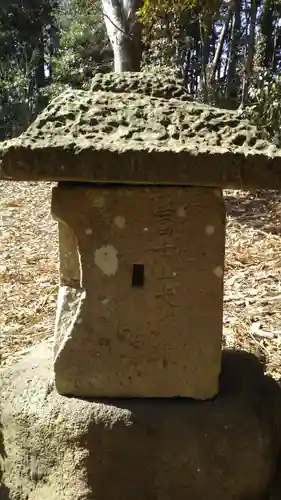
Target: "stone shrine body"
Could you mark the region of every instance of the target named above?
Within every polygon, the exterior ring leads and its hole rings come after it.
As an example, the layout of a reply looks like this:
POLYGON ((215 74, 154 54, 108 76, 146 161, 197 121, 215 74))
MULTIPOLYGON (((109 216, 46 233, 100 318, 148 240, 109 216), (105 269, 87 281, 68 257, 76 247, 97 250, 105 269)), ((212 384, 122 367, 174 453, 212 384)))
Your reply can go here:
POLYGON ((55 336, 55 360, 56 386, 60 393, 84 396, 167 397, 186 396, 206 399, 217 394, 221 352, 223 269, 224 251, 224 207, 220 192, 210 188, 194 188, 170 186, 151 187, 117 185, 94 187, 60 186, 53 191, 52 210, 60 225, 61 284, 55 336))

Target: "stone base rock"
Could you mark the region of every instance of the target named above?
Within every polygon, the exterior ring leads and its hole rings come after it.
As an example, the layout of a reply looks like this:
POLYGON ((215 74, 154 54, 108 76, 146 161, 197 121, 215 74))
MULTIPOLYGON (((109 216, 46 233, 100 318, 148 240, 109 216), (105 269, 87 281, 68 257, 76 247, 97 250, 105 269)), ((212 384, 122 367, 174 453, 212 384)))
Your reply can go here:
POLYGON ((3 470, 1 500, 204 500, 279 500, 281 493, 275 475, 281 439, 281 414, 280 389, 272 379, 265 377, 259 361, 250 354, 225 352, 223 357, 220 393, 213 401, 199 402, 186 399, 122 399, 91 401, 61 396, 49 384, 52 361, 52 349, 43 343, 34 349, 17 364, 2 371, 2 437, 0 444, 3 470))

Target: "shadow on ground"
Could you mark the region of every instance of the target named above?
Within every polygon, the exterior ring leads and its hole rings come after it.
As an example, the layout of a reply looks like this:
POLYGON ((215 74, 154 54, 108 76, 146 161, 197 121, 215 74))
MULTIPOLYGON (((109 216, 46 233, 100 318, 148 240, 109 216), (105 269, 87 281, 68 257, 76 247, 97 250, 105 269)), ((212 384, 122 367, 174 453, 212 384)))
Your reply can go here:
POLYGON ((9 490, 2 481, 3 472, 2 469, 2 463, 6 456, 5 448, 4 444, 3 427, 1 421, 0 422, 0 499, 3 500, 9 500, 9 490))
MULTIPOLYGON (((90 451, 87 459, 88 483, 100 498, 102 492, 111 497, 111 485, 107 478, 116 475, 115 465, 122 463, 118 470, 119 483, 126 486, 124 498, 134 497, 134 484, 143 485, 143 499, 149 491, 148 483, 153 484, 154 476, 153 469, 159 458, 164 456, 162 465, 167 468, 167 474, 172 473, 168 468, 178 460, 177 450, 181 448, 179 436, 183 436, 183 442, 189 437, 189 447, 195 446, 194 457, 201 453, 199 444, 201 435, 210 436, 210 449, 204 445, 206 456, 212 457, 215 466, 210 466, 209 471, 214 471, 213 477, 202 477, 204 482, 218 483, 215 487, 221 493, 217 496, 222 499, 221 492, 233 487, 228 484, 242 477, 241 469, 255 476, 261 464, 260 457, 267 454, 271 446, 272 457, 281 454, 281 390, 277 383, 270 377, 264 375, 264 366, 256 356, 245 351, 224 350, 219 395, 209 402, 200 402, 184 398, 142 399, 141 403, 136 399, 112 399, 104 398, 96 401, 112 407, 112 413, 118 408, 128 410, 128 427, 121 422, 112 426, 110 436, 103 438, 109 442, 101 447, 101 454, 98 458, 91 450, 96 450, 95 442, 83 444, 90 451), (225 445, 222 438, 224 434, 221 429, 224 425, 232 430, 225 445), (259 434, 261 441, 269 439, 271 444, 269 448, 257 443, 259 434), (140 478, 144 464, 151 464, 146 470, 145 481, 140 478), (225 468, 227 479, 216 474, 220 467, 225 468), (252 427, 252 423, 259 421, 258 434, 252 427), (244 448, 250 450, 251 465, 249 467, 249 454, 240 451, 244 448), (100 477, 92 477, 91 471, 95 471, 98 467, 100 477), (195 436, 183 429, 191 428, 195 436), (222 465, 221 460, 223 456, 228 465, 222 465), (158 437, 157 432, 164 435, 163 441, 158 437), (143 446, 143 442, 151 443, 150 447, 143 446), (131 442, 136 448, 132 454, 131 442), (219 449, 226 446, 224 452, 219 449), (213 445, 218 447, 215 451, 213 445)), ((259 497, 248 497, 242 500, 281 500, 281 462, 276 469, 272 467, 272 481, 259 497)), ((96 422, 92 421, 86 436, 96 436, 96 422)), ((240 498, 237 487, 236 496, 234 490, 233 497, 240 498)), ((183 444, 182 453, 188 454, 183 444)), ((273 459, 269 457, 264 463, 273 459)), ((185 457, 186 464, 189 457, 185 457)))
POLYGON ((272 234, 281 235, 281 195, 279 191, 268 191, 258 190, 250 192, 235 191, 228 191, 224 192, 224 197, 226 205, 227 214, 235 219, 240 223, 272 234))
POLYGON ((278 459, 276 470, 276 474, 274 478, 270 487, 270 491, 269 491, 267 496, 263 499, 261 500, 280 500, 281 496, 281 453, 280 451, 279 461, 278 459))

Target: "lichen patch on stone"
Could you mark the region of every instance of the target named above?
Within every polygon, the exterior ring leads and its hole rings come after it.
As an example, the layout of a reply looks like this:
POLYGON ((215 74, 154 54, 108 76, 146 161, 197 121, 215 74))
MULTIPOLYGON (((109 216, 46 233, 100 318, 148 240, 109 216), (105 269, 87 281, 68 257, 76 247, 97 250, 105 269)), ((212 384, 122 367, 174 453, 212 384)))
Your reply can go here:
POLYGON ((95 251, 94 261, 96 266, 105 274, 108 276, 114 276, 118 269, 118 253, 116 249, 111 245, 107 245, 100 248, 95 251))
POLYGON ((222 278, 223 276, 223 270, 221 266, 217 266, 214 270, 213 272, 218 278, 222 278))
POLYGON ((116 226, 120 229, 124 229, 125 225, 126 225, 126 221, 124 216, 117 216, 114 218, 114 222, 116 226))
POLYGON ((215 232, 215 227, 211 225, 207 225, 209 226, 206 226, 205 231, 208 236, 212 236, 215 232))

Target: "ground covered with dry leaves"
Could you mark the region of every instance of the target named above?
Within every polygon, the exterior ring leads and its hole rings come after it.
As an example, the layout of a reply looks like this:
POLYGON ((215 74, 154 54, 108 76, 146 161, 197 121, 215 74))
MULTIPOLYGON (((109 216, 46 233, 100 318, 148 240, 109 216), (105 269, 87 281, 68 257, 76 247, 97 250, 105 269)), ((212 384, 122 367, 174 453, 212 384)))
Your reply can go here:
MULTIPOLYGON (((14 362, 33 345, 46 339, 51 341, 53 333, 58 285, 58 248, 56 226, 50 215, 51 183, 18 183, 0 182, 0 239, 1 243, 0 278, 0 349, 2 366, 14 362)), ((228 221, 227 226, 225 289, 224 308, 224 346, 245 349, 254 353, 265 361, 267 372, 272 374, 275 379, 281 379, 281 194, 274 192, 255 192, 225 191, 228 221)))

